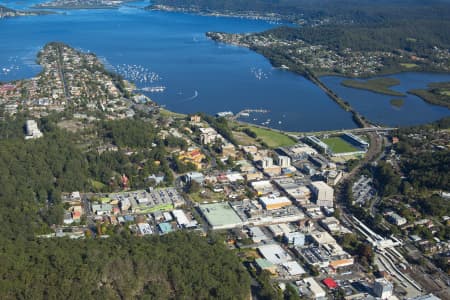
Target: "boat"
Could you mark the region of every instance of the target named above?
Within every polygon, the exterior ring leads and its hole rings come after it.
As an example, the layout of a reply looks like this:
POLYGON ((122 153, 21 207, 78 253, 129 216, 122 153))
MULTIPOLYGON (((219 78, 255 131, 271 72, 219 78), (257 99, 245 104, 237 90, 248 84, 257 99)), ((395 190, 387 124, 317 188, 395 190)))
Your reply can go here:
POLYGON ((141 89, 142 91, 149 92, 164 92, 166 88, 165 86, 156 86, 152 87, 145 87, 141 89))

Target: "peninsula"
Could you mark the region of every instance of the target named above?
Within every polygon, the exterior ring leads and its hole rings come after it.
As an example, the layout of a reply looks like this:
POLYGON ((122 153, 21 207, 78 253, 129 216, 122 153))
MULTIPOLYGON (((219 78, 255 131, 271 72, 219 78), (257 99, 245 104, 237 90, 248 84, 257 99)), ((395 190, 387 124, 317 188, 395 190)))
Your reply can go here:
POLYGON ((13 17, 26 16, 35 16, 40 15, 49 14, 52 12, 40 11, 27 11, 17 10, 6 7, 2 5, 0 5, 0 19, 5 18, 13 17))
POLYGON ((46 45, 38 55, 38 62, 44 69, 34 78, 11 82, 0 86, 0 101, 11 113, 15 113, 19 106, 35 112, 56 111, 62 111, 68 108, 75 110, 107 111, 111 114, 118 115, 126 114, 130 105, 130 93, 133 87, 118 75, 107 71, 95 55, 81 52, 64 44, 52 42, 46 45))
POLYGON ((439 83, 435 83, 429 84, 427 89, 416 89, 408 91, 408 93, 413 94, 421 98, 425 101, 431 104, 437 105, 444 106, 450 109, 450 82, 441 82, 439 83))
POLYGON ((448 199, 450 168, 449 159, 450 119, 425 126, 405 128, 372 127, 313 133, 289 133, 260 128, 237 122, 227 114, 213 116, 202 113, 183 115, 164 110, 151 100, 132 91, 131 85, 115 74, 108 72, 94 54, 79 51, 65 44, 52 42, 46 45, 37 57, 43 71, 34 78, 0 84, 0 186, 0 239, 2 254, 0 297, 4 299, 296 299, 344 299, 344 294, 355 299, 386 298, 391 295, 417 300, 431 292, 443 299, 448 299, 449 220, 450 208, 448 199), (435 280, 427 280, 432 273, 435 280))

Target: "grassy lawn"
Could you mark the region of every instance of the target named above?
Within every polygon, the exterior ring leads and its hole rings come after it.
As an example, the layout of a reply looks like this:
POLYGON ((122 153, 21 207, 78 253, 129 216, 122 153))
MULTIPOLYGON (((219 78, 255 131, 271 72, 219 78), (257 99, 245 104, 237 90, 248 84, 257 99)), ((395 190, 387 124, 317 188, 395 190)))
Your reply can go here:
POLYGON ((408 69, 419 67, 418 66, 417 64, 409 63, 400 63, 401 66, 405 68, 409 68, 408 69))
POLYGON ((105 186, 106 185, 101 182, 94 180, 93 181, 91 178, 90 183, 94 189, 99 191, 103 189, 105 186))
POLYGON ((161 108, 160 110, 160 114, 165 117, 169 117, 178 118, 182 119, 186 117, 186 115, 185 114, 177 113, 161 108))
POLYGON ((208 202, 219 201, 223 201, 225 197, 224 198, 224 193, 216 193, 207 189, 203 189, 199 192, 189 194, 190 198, 195 202, 199 203, 208 202), (204 193, 200 192, 204 190, 205 191, 204 193))
POLYGON ((254 138, 249 137, 246 133, 239 131, 233 131, 233 135, 237 142, 241 145, 247 146, 248 145, 253 145, 257 143, 254 138))
POLYGON ((390 89, 393 86, 399 85, 400 81, 396 79, 392 78, 377 78, 371 79, 365 81, 357 80, 343 80, 341 83, 343 86, 353 88, 371 91, 372 92, 383 94, 399 97, 405 96, 404 94, 390 89))
POLYGON ((322 139, 323 142, 329 146, 331 150, 335 153, 342 153, 358 151, 359 150, 341 138, 339 137, 332 137, 328 138, 322 139))
POLYGON ((296 141, 290 137, 282 133, 268 129, 266 129, 258 127, 250 126, 245 126, 250 129, 258 136, 256 137, 260 139, 265 143, 271 148, 274 148, 295 145, 296 141))

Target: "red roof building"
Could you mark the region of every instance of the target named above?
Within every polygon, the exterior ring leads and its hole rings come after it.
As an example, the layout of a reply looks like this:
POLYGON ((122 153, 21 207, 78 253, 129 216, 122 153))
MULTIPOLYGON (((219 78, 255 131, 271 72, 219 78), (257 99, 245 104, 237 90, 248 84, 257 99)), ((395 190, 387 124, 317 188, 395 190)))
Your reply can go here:
POLYGON ((326 285, 328 289, 335 289, 339 286, 338 285, 332 278, 325 278, 322 282, 326 285))

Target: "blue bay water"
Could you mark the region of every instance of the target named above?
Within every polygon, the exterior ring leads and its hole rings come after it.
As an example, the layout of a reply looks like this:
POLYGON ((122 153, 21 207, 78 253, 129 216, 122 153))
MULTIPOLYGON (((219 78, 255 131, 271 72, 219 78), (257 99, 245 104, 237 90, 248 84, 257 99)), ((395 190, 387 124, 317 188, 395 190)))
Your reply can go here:
MULTIPOLYGON (((246 49, 219 44, 207 39, 204 33, 208 31, 241 32, 256 32, 268 29, 275 26, 264 21, 220 17, 211 17, 143 10, 127 6, 115 10, 69 10, 60 15, 54 15, 5 19, 0 21, 0 70, 4 68, 11 69, 8 74, 0 73, 0 81, 26 78, 38 73, 40 69, 34 62, 36 53, 49 41, 61 41, 86 51, 91 51, 105 59, 108 65, 114 66, 133 65, 133 69, 142 68, 158 75, 162 79, 151 84, 137 82, 139 87, 161 85, 166 87, 165 92, 147 94, 154 100, 172 110, 185 113, 201 111, 213 114, 220 111, 230 111, 237 112, 243 109, 261 108, 271 110, 269 114, 250 116, 248 120, 259 124, 271 119, 268 125, 279 129, 309 131, 316 130, 355 127, 350 114, 343 111, 318 88, 303 78, 290 73, 272 68, 269 62, 263 57, 246 49)), ((14 2, 18 8, 26 7, 29 3, 14 2)))
MULTIPOLYGON (((30 77, 38 73, 41 68, 35 64, 36 53, 48 42, 60 41, 85 51, 92 51, 104 60, 107 66, 135 81, 138 87, 165 86, 166 90, 161 93, 146 93, 151 98, 171 110, 184 113, 203 112, 213 114, 220 111, 231 111, 235 113, 241 110, 260 108, 270 110, 268 114, 254 114, 242 120, 259 124, 264 123, 270 127, 292 131, 309 131, 350 128, 356 127, 350 114, 344 111, 330 99, 316 86, 302 77, 288 72, 272 68, 269 62, 263 57, 247 49, 215 43, 205 37, 205 31, 242 32, 259 32, 276 26, 264 21, 219 17, 209 17, 186 14, 140 10, 147 2, 135 2, 115 10, 67 10, 55 15, 13 18, 0 20, 0 82, 30 77), (146 81, 135 80, 133 72, 147 75, 146 81)), ((41 1, 18 1, 6 0, 5 4, 15 8, 25 8, 41 1)), ((424 118, 418 118, 419 122, 434 120, 448 112, 431 114, 424 118)), ((344 90, 340 95, 353 104, 352 93, 344 90)), ((371 114, 361 110, 363 114, 371 118, 371 114)), ((430 107, 431 112, 441 108, 430 107)), ((376 104, 371 109, 379 109, 376 104)))
POLYGON ((321 78, 322 81, 340 96, 350 103, 355 109, 370 120, 377 123, 392 126, 399 126, 424 124, 450 115, 450 110, 444 107, 429 104, 418 97, 407 92, 414 89, 426 89, 429 83, 450 81, 450 74, 428 73, 402 73, 383 77, 397 78, 400 82, 400 85, 391 88, 406 95, 403 97, 398 97, 374 93, 369 91, 345 87, 341 85, 342 80, 347 79, 342 77, 326 76, 321 78), (390 100, 398 98, 404 99, 404 104, 400 107, 391 106, 390 100))

